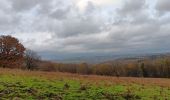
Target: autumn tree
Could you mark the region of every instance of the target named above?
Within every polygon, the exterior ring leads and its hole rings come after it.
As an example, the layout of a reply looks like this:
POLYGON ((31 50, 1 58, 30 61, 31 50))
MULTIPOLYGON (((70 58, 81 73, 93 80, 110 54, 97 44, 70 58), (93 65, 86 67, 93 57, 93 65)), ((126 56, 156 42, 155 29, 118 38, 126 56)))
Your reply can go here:
POLYGON ((86 63, 82 63, 78 65, 77 69, 77 73, 82 74, 88 74, 89 70, 88 69, 88 65, 86 63))
POLYGON ((37 53, 33 51, 28 49, 27 51, 26 49, 25 56, 25 61, 26 67, 28 70, 32 70, 38 67, 38 63, 36 63, 40 61, 40 55, 39 57, 37 53))
POLYGON ((24 53, 25 49, 23 45, 19 42, 19 40, 14 37, 7 35, 9 36, 5 36, 3 35, 1 36, 0 37, 0 66, 4 68, 8 67, 9 68, 21 67, 23 63, 24 53))
POLYGON ((93 70, 94 70, 93 73, 99 75, 106 75, 111 76, 113 73, 113 69, 112 65, 108 63, 103 63, 105 64, 97 64, 93 70))

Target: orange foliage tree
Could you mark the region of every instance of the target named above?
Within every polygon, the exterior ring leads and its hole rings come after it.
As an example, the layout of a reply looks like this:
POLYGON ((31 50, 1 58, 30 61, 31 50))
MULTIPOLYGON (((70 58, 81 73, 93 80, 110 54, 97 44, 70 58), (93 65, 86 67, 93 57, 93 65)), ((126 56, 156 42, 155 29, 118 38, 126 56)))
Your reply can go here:
POLYGON ((6 36, 2 35, 1 37, 0 35, 0 67, 7 68, 5 67, 10 68, 22 67, 20 66, 22 65, 24 60, 23 57, 24 59, 24 54, 25 48, 19 41, 19 40, 14 37, 10 36, 6 36))

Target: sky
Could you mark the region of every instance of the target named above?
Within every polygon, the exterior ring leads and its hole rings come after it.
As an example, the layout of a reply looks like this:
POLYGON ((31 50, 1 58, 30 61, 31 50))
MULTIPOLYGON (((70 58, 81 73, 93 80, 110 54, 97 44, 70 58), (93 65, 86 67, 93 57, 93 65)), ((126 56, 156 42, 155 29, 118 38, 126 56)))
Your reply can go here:
POLYGON ((19 39, 22 44, 27 48, 31 49, 37 52, 45 58, 49 59, 84 55, 113 54, 149 53, 160 52, 169 52, 170 50, 170 0, 0 0, 0 35, 11 35, 19 39))

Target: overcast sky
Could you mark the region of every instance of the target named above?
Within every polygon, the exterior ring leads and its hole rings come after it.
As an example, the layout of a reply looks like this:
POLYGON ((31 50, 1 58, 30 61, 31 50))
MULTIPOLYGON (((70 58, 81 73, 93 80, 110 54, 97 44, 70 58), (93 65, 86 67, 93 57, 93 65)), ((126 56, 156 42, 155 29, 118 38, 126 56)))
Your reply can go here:
POLYGON ((40 53, 44 53, 43 57, 44 56, 52 57, 56 56, 60 57, 72 55, 93 54, 102 54, 106 53, 115 54, 142 53, 153 52, 166 52, 170 51, 170 0, 0 0, 0 35, 11 35, 17 37, 26 47, 31 49, 40 53))

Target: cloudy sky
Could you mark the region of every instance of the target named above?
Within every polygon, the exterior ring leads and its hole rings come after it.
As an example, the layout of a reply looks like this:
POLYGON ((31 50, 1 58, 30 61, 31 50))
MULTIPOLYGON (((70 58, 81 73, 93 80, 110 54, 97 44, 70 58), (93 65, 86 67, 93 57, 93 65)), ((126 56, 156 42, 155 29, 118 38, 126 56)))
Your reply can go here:
POLYGON ((113 54, 146 53, 162 52, 166 52, 170 51, 170 0, 0 0, 0 35, 11 35, 18 38, 26 47, 31 49, 41 54, 45 57, 61 57, 73 55, 81 55, 102 54, 106 53, 113 54))

